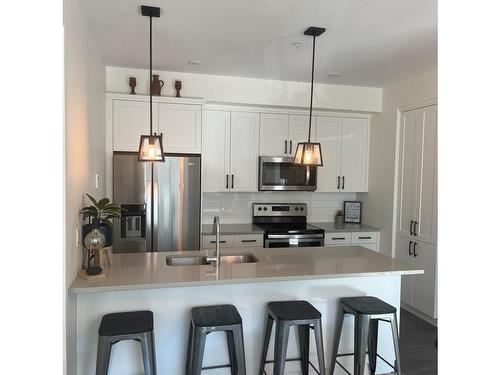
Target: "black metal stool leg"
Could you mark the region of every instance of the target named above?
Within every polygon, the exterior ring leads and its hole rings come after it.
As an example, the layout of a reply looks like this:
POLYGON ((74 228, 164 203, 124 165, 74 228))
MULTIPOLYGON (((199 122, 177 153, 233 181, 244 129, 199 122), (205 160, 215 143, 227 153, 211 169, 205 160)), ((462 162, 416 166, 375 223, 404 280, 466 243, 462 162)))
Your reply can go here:
POLYGON ((399 347, 399 339, 397 321, 397 317, 396 313, 394 313, 392 318, 391 319, 391 324, 393 340, 395 356, 396 358, 396 367, 398 375, 401 375, 401 363, 399 347))
POLYGON ((320 375, 326 375, 324 352, 324 350, 322 332, 322 326, 321 319, 317 319, 313 324, 314 328, 316 345, 317 354, 318 358, 318 362, 320 375))
POLYGON ((202 328, 196 327, 194 330, 193 345, 193 349, 191 369, 191 375, 200 375, 203 361, 204 350, 206 338, 206 332, 202 328))
POLYGON ((245 358, 244 345, 243 332, 242 325, 237 325, 234 329, 233 333, 235 348, 235 353, 237 368, 237 375, 246 375, 246 367, 245 358))
POLYGON ((371 319, 369 325, 369 335, 368 344, 369 360, 370 370, 371 374, 375 374, 376 369, 377 355, 378 333, 378 323, 379 323, 378 319, 371 319))
POLYGON ((155 351, 154 339, 153 332, 147 332, 141 335, 141 346, 145 375, 156 375, 155 351))
POLYGON ((286 357, 287 347, 289 335, 290 327, 289 323, 283 322, 278 322, 276 326, 275 345, 274 364, 274 368, 273 375, 284 375, 286 357))
POLYGON ((267 317, 267 321, 264 336, 263 347, 262 351, 260 367, 259 371, 259 375, 262 375, 264 372, 264 368, 267 357, 267 354, 270 340, 271 332, 272 332, 273 320, 269 314, 267 317))
POLYGON ((193 351, 192 346, 193 348, 193 339, 194 333, 193 324, 194 323, 190 322, 189 334, 187 350, 186 358, 186 362, 185 375, 191 375, 192 359, 192 355, 193 351))
POLYGON ((237 375, 237 365, 236 361, 235 344, 233 332, 232 330, 228 330, 227 332, 226 330, 226 335, 228 350, 230 367, 231 371, 231 375, 237 375))
POLYGON ((301 371, 302 375, 309 375, 309 357, 310 325, 297 325, 298 338, 298 342, 300 351, 301 365, 301 371))
POLYGON ((343 325, 344 317, 344 310, 340 307, 338 310, 338 315, 336 321, 334 334, 334 338, 332 350, 332 355, 331 364, 330 368, 329 375, 333 375, 335 367, 341 335, 343 325))
POLYGON ((369 315, 355 314, 355 324, 354 355, 354 375, 363 375, 364 371, 368 339, 369 321, 369 315))
POLYGON ((96 375, 107 375, 108 371, 112 344, 109 338, 103 336, 99 336, 97 357, 96 364, 96 375))

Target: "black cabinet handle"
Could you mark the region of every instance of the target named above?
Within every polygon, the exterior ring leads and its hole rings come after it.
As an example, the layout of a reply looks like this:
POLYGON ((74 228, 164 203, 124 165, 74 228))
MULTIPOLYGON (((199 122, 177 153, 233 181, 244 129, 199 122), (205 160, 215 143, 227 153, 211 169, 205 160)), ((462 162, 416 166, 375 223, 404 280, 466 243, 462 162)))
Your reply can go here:
POLYGON ((413 235, 413 225, 414 221, 412 219, 410 222, 410 226, 409 231, 410 229, 410 235, 413 235))
POLYGON ((345 185, 345 176, 342 176, 342 189, 344 189, 345 185))
POLYGON ((288 146, 287 140, 283 141, 285 142, 285 154, 287 154, 287 144, 288 146))
POLYGON ((373 237, 369 236, 361 236, 357 238, 361 239, 370 239, 373 237))
POLYGON ((232 174, 231 177, 231 187, 233 190, 234 186, 234 174, 232 174))
POLYGON ((413 256, 416 257, 417 255, 416 250, 417 242, 414 242, 413 251, 413 256))
POLYGON ((411 246, 413 242, 414 241, 409 241, 408 251, 410 256, 413 255, 411 251, 411 246))
POLYGON ((418 221, 414 221, 413 235, 416 236, 418 235, 417 230, 418 221))
POLYGON ((229 184, 228 180, 229 178, 228 174, 226 174, 226 189, 229 189, 229 184))
POLYGON ((253 243, 257 241, 254 239, 252 240, 241 240, 242 243, 253 243))
POLYGON ((337 189, 340 189, 340 176, 337 176, 338 184, 337 185, 337 189))
MULTIPOLYGON (((221 241, 218 242, 220 243, 226 243, 226 241, 225 240, 221 240, 221 241)), ((217 242, 215 241, 211 241, 209 242, 214 244, 217 242)))
POLYGON ((335 240, 345 240, 345 237, 333 237, 330 239, 335 240))
POLYGON ((289 150, 291 151, 289 151, 291 155, 292 153, 292 140, 288 141, 290 142, 290 146, 289 150))

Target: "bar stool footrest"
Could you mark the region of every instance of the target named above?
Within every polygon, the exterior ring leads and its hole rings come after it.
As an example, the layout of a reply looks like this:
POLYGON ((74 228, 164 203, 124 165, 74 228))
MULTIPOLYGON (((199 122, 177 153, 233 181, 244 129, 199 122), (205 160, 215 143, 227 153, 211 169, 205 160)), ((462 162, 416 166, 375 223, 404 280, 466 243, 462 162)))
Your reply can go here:
MULTIPOLYGON (((308 361, 308 363, 318 375, 320 375, 320 374, 319 370, 315 367, 311 361, 308 361)), ((294 361, 299 361, 301 360, 300 356, 299 358, 293 358, 285 359, 285 362, 294 361)), ((265 363, 273 363, 276 361, 272 360, 266 360, 265 363)), ((265 369, 263 369, 264 375, 268 375, 265 369)))
MULTIPOLYGON (((388 361, 377 353, 377 357, 379 358, 389 366, 395 371, 397 371, 396 367, 395 366, 390 364, 388 361)), ((336 364, 338 364, 347 374, 352 375, 343 365, 336 360, 335 359, 336 364)), ((337 357, 353 356, 355 354, 353 353, 346 353, 342 354, 338 354, 337 357)), ((368 355, 368 352, 367 353, 368 355)))

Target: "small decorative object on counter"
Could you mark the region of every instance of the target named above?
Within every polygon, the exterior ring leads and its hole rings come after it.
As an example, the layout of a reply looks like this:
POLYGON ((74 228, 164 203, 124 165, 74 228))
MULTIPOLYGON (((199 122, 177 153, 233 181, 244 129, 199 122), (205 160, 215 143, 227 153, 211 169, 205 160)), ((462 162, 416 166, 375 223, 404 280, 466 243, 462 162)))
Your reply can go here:
POLYGON ((176 97, 181 97, 180 92, 180 91, 182 88, 182 81, 177 80, 175 81, 176 97))
POLYGON ((337 224, 343 223, 344 221, 343 211, 340 209, 339 208, 336 212, 334 219, 334 222, 337 224))
POLYGON ((355 223, 360 224, 361 222, 361 202, 359 201, 344 201, 344 222, 347 223, 355 223))
POLYGON ((84 240, 84 244, 87 250, 87 263, 86 274, 92 276, 102 274, 103 268, 95 264, 96 252, 104 247, 105 243, 105 236, 98 227, 98 219, 93 218, 93 229, 85 236, 84 240), (92 263, 93 259, 95 261, 92 263))
POLYGON ((164 81, 160 80, 159 79, 159 75, 153 75, 153 78, 151 84, 151 95, 156 96, 161 96, 161 90, 164 85, 164 81))
POLYGON ((129 77, 129 85, 131 89, 130 95, 134 95, 136 94, 135 90, 136 84, 136 77, 129 77))

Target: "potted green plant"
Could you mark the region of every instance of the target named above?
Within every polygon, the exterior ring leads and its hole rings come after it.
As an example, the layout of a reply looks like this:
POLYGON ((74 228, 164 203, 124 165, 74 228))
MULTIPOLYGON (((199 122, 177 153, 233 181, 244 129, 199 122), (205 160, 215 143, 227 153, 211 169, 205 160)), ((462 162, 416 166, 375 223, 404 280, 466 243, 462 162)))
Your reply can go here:
POLYGON ((334 220, 335 223, 343 223, 344 219, 343 215, 343 211, 342 209, 338 209, 336 212, 334 220))
POLYGON ((105 246, 107 247, 112 245, 112 218, 121 218, 123 209, 116 204, 112 203, 109 198, 103 198, 98 201, 90 195, 86 194, 92 204, 82 208, 80 212, 83 216, 84 220, 88 218, 89 223, 84 225, 82 229, 82 238, 84 238, 94 227, 99 228, 106 238, 105 246))

